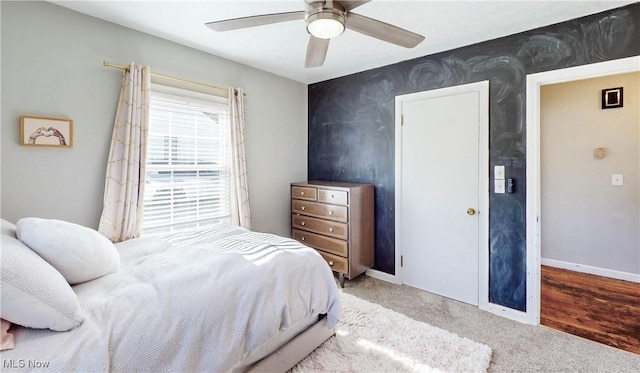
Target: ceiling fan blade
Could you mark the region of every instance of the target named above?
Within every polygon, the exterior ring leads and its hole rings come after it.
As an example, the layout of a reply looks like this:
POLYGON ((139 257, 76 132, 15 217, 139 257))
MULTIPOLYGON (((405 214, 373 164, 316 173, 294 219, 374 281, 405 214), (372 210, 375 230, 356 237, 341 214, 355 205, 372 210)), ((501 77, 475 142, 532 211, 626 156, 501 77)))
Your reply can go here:
POLYGON ((423 36, 384 22, 353 13, 348 13, 345 27, 360 33, 391 43, 405 47, 412 48, 416 46, 425 39, 423 36))
POLYGON ((321 39, 310 35, 310 37, 306 53, 305 68, 316 67, 322 66, 324 62, 327 52, 329 44, 330 39, 321 39))
POLYGON ((208 27, 219 32, 253 27, 258 26, 295 20, 304 19, 305 15, 305 11, 297 11, 291 12, 269 14, 245 17, 209 22, 205 24, 208 27))
POLYGON ((371 1, 372 0, 362 0, 358 1, 346 0, 341 0, 343 1, 338 1, 344 8, 345 12, 348 12, 356 8, 371 1))

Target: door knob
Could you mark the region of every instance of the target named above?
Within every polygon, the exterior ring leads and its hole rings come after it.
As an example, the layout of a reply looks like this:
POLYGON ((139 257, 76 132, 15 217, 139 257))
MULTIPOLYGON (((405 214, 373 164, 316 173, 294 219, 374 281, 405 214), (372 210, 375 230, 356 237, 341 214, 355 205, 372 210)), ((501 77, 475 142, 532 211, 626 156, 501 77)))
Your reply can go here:
POLYGON ((476 211, 476 210, 472 208, 468 208, 467 210, 467 214, 471 216, 471 215, 475 215, 476 211))

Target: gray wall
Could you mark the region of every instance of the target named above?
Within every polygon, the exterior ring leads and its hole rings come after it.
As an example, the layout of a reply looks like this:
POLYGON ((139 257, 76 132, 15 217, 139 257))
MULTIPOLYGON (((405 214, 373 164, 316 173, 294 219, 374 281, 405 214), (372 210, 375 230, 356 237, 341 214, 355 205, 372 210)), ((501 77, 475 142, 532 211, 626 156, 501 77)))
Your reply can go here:
POLYGON ((375 268, 388 273, 395 272, 394 98, 398 95, 488 80, 490 84, 490 168, 488 172, 493 180, 493 165, 505 165, 506 176, 517 180, 514 194, 490 194, 489 231, 489 302, 526 312, 526 128, 525 87, 527 74, 640 55, 640 3, 629 6, 521 33, 399 63, 315 84, 309 85, 309 179, 318 179, 370 183, 376 185, 376 229, 375 268))
POLYGON ((640 174, 640 73, 631 73, 541 87, 541 250, 544 258, 626 272, 640 274, 640 174), (601 110, 601 89, 624 87, 624 107, 601 110), (623 174, 624 186, 611 186, 611 174, 623 174), (595 148, 607 148, 606 158, 595 158, 593 154, 595 148))
POLYGON ((117 69, 102 67, 103 60, 121 64, 137 63, 151 66, 152 71, 223 86, 230 85, 243 88, 247 92, 246 135, 250 197, 255 230, 289 235, 289 182, 306 179, 307 169, 306 86, 302 84, 82 14, 45 2, 3 2, 1 6, 2 88, 1 213, 4 218, 14 221, 26 215, 62 219, 96 228, 101 214, 105 172, 122 73, 117 69), (70 149, 57 149, 19 146, 19 119, 21 115, 69 118, 74 121, 74 146, 70 149))

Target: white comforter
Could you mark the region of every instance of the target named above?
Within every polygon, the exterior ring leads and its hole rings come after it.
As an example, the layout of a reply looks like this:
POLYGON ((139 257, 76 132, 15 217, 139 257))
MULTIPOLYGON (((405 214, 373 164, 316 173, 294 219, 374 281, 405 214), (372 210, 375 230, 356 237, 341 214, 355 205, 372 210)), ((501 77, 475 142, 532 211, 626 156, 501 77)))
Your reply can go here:
POLYGON ((68 333, 15 327, 16 349, 2 352, 2 371, 42 371, 42 364, 47 366, 46 371, 112 371, 131 372, 190 371, 224 372, 245 369, 248 360, 254 359, 263 346, 283 332, 318 314, 327 313, 330 326, 335 326, 339 317, 338 291, 331 270, 315 251, 292 240, 273 235, 250 232, 240 228, 227 227, 195 234, 170 236, 163 240, 140 238, 116 245, 121 256, 121 271, 75 286, 85 317, 83 324, 68 333))

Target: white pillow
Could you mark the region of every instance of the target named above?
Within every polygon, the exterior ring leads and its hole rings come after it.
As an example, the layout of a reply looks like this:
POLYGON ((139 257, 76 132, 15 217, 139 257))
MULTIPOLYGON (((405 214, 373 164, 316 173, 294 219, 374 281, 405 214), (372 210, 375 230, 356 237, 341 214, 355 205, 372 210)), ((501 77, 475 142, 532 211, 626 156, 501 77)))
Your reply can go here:
POLYGON ((57 331, 66 331, 77 327, 84 320, 78 298, 70 286, 60 273, 43 259, 15 238, 3 234, 1 238, 0 261, 1 272, 0 291, 0 318, 22 326, 34 328, 47 328, 57 331))
POLYGON ((1 234, 10 236, 14 238, 16 238, 16 225, 4 219, 0 219, 1 234))
POLYGON ((83 226, 61 220, 34 218, 22 218, 17 223, 17 238, 42 257, 60 272, 69 283, 73 285, 91 280, 118 271, 120 267, 120 257, 113 243, 97 231, 83 226))

